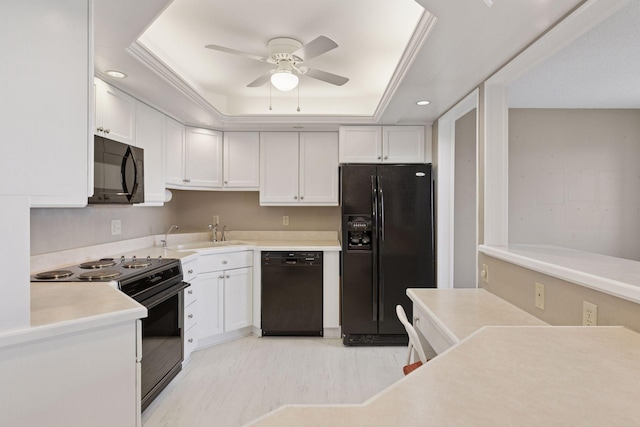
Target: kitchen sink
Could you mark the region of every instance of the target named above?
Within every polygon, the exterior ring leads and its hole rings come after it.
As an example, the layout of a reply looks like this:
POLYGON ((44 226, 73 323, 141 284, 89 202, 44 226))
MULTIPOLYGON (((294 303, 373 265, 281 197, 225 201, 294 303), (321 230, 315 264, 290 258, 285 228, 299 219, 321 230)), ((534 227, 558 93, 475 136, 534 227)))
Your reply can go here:
POLYGON ((248 243, 244 241, 234 240, 230 240, 228 241, 217 241, 219 242, 205 241, 189 242, 187 243, 170 246, 167 247, 167 249, 178 251, 185 251, 201 249, 213 248, 230 246, 239 245, 247 245, 248 243))

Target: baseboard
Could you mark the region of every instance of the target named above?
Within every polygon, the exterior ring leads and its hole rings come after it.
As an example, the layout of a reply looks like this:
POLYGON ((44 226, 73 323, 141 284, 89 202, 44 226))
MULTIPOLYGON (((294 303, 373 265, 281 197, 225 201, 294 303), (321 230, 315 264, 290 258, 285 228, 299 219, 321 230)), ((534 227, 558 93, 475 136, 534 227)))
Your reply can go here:
POLYGON ((251 335, 252 331, 251 326, 236 330, 208 337, 198 339, 198 345, 195 351, 198 351, 215 345, 245 337, 251 335))

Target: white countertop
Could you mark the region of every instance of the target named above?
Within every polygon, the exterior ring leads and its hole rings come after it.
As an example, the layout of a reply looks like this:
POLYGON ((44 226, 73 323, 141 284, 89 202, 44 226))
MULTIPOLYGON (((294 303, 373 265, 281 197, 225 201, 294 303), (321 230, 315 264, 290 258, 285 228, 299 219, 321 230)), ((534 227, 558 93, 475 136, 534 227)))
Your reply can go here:
POLYGON ((54 336, 147 317, 146 308, 107 283, 97 282, 92 283, 78 282, 38 282, 31 284, 31 327, 26 329, 11 332, 0 335, 0 346, 6 346, 54 336))
POLYGON ((441 333, 447 337, 449 342, 453 344, 457 343, 485 326, 547 326, 547 323, 483 289, 423 289, 411 288, 406 290, 409 297, 421 310, 427 314, 441 333))
POLYGON ((489 256, 589 288, 640 304, 640 262, 554 246, 544 245, 520 245, 494 246, 480 245, 479 251, 489 256))
POLYGON ((291 405, 283 407, 253 422, 255 426, 423 426, 575 426, 636 426, 640 417, 640 388, 637 383, 640 376, 640 335, 622 327, 549 327, 485 327, 361 405, 291 405))

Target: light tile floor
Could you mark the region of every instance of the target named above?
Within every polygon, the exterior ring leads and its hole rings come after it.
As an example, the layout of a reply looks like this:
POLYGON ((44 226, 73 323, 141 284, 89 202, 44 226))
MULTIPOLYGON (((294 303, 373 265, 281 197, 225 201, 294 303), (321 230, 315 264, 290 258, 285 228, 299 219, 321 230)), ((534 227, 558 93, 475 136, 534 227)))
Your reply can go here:
POLYGON ((281 338, 277 337, 259 338, 251 336, 193 353, 190 362, 143 414, 143 427, 240 426, 285 404, 361 403, 401 378, 406 355, 406 347, 344 347, 340 339, 306 338, 281 338))

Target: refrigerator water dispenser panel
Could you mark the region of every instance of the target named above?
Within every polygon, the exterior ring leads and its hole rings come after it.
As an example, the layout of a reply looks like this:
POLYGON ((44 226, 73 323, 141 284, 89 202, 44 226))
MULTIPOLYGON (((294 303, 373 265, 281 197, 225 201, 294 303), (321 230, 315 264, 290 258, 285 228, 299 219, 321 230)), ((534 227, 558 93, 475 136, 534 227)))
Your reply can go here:
POLYGON ((354 251, 370 251, 372 242, 372 223, 371 216, 363 215, 350 215, 345 218, 345 222, 347 225, 347 237, 348 243, 347 250, 354 251))

